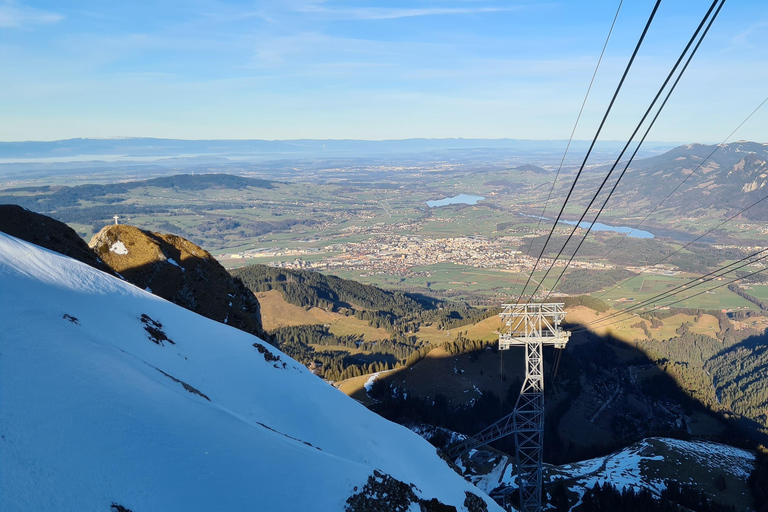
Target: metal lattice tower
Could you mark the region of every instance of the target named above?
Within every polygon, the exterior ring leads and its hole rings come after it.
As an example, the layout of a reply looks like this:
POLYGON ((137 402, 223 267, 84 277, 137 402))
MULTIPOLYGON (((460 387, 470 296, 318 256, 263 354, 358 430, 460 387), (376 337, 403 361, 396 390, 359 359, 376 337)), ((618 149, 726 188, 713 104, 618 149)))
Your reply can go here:
POLYGON ((541 512, 543 472, 544 390, 543 346, 551 345, 559 349, 564 349, 571 333, 560 329, 560 323, 565 316, 562 303, 530 303, 528 304, 503 304, 504 310, 500 315, 505 321, 505 329, 501 332, 499 340, 499 349, 504 350, 517 346, 524 346, 526 351, 526 377, 512 415, 512 427, 515 437, 515 450, 521 505, 521 510, 525 512, 541 512))
POLYGON ((544 399, 543 345, 550 345, 563 350, 571 334, 559 327, 565 316, 562 303, 531 303, 526 304, 502 304, 503 310, 500 314, 505 324, 499 336, 499 349, 504 350, 523 345, 526 350, 526 377, 513 412, 458 445, 448 452, 448 456, 453 459, 473 449, 515 433, 516 459, 522 510, 526 512, 537 512, 541 511, 543 451, 544 399))

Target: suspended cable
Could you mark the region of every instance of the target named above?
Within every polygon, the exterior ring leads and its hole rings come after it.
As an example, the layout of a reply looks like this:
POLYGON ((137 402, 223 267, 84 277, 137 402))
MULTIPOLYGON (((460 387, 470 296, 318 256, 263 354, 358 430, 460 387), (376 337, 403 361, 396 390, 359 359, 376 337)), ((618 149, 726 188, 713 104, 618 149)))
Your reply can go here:
POLYGON ((562 357, 562 355, 564 351, 562 350, 555 350, 555 360, 553 363, 552 378, 556 377, 559 369, 562 357))
MULTIPOLYGON (((744 280, 757 274, 768 271, 768 265, 762 269, 748 274, 741 277, 737 277, 727 282, 702 291, 690 296, 684 297, 668 304, 659 305, 648 311, 643 312, 645 313, 650 313, 661 308, 666 308, 674 304, 687 300, 689 300, 703 294, 734 283, 738 281, 744 280)), ((625 321, 627 319, 619 319, 599 327, 604 327, 625 321)), ((581 332, 589 330, 586 326, 582 326, 577 329, 570 331, 573 332, 581 332)), ((755 261, 759 261, 768 258, 768 255, 767 255, 755 261)), ((749 264, 755 263, 754 261, 749 264)))
POLYGON ((609 114, 631 68, 653 20, 662 0, 657 0, 635 48, 627 65, 600 124, 573 182, 549 233, 539 255, 519 296, 517 302, 520 302, 544 253, 558 222, 561 218, 566 205, 583 171, 589 157, 603 128, 609 114))
MULTIPOLYGON (((602 213, 619 184, 626 173, 640 148, 650 132, 673 93, 688 66, 704 40, 723 6, 726 0, 721 0, 717 9, 710 19, 706 29, 704 31, 688 57, 683 67, 667 93, 656 114, 648 125, 643 136, 629 159, 620 174, 591 223, 582 237, 562 271, 551 287, 544 301, 546 302, 549 296, 560 281, 576 255, 602 213)), ((713 7, 714 7, 718 0, 715 0, 699 26, 691 39, 678 60, 656 96, 635 130, 629 140, 631 142, 648 114, 677 67, 709 16, 713 7)), ((614 169, 616 164, 618 164, 624 152, 622 152, 598 189, 593 199, 587 207, 566 241, 561 252, 566 246, 586 215, 595 199, 597 198, 614 169)), ((625 147, 629 147, 629 141, 625 147)))
MULTIPOLYGON (((544 217, 549 202, 563 166, 578 125, 599 69, 614 28, 616 22, 624 0, 620 0, 607 36, 592 76, 586 93, 582 103, 560 163, 550 189, 541 214, 539 217, 534 233, 538 232, 541 222, 544 217)), ((517 274, 513 289, 517 287, 522 270, 522 266, 517 274)), ((530 256, 530 251, 533 244, 531 242, 526 249, 526 257, 530 256)))
POLYGON ((676 292, 697 287, 711 280, 753 264, 768 257, 768 248, 758 251, 699 277, 692 281, 678 286, 643 301, 628 308, 611 314, 601 319, 596 320, 584 325, 587 326, 596 325, 605 321, 640 309, 648 305, 665 299, 676 294, 676 292), (746 261, 759 256, 757 259, 741 264, 746 261), (739 265, 732 269, 735 265, 739 265))
MULTIPOLYGON (((719 224, 711 228, 705 232, 676 250, 668 254, 659 260, 647 266, 654 266, 664 262, 671 257, 676 254, 705 237, 712 232, 718 229, 728 222, 744 213, 750 209, 768 199, 768 195, 766 195, 726 219, 719 224)), ((631 279, 639 275, 642 272, 638 272, 633 275, 621 281, 608 290, 594 298, 599 298, 614 290, 631 279)))
POLYGON ((549 295, 570 265, 579 249, 588 235, 628 168, 680 80, 726 0, 714 0, 705 15, 664 81, 616 160, 606 175, 579 219, 574 226, 555 258, 550 265, 540 283, 531 294, 532 298, 540 288, 547 277, 580 226, 585 217, 615 170, 624 154, 629 147, 666 87, 698 36, 708 19, 710 20, 707 26, 667 94, 644 134, 602 205, 577 247, 554 284, 550 288, 549 295), (719 1, 720 5, 710 19, 712 12, 719 1))
MULTIPOLYGON (((701 276, 687 283, 678 286, 645 300, 633 305, 629 308, 615 312, 603 318, 589 323, 588 325, 593 325, 600 322, 641 308, 674 294, 682 289, 695 287, 701 285, 697 281, 707 282, 709 277, 715 278, 739 269, 743 267, 734 268, 730 268, 752 258, 759 256, 768 258, 768 254, 765 254, 768 249, 763 249, 715 270, 701 276), (715 275, 721 272, 724 274, 715 275)), ((753 263, 751 262, 745 265, 753 263)))

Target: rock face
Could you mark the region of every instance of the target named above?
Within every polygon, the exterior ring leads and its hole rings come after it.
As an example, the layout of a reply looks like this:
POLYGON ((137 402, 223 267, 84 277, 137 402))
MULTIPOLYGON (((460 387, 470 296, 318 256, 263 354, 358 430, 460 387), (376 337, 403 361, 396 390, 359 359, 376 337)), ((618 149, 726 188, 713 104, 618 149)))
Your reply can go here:
POLYGON ((0 231, 39 246, 65 255, 87 264, 97 269, 114 275, 112 269, 99 259, 86 243, 74 230, 64 223, 47 216, 30 211, 20 206, 11 204, 0 204, 0 231))
POLYGON ((185 239, 174 235, 148 232, 129 225, 111 225, 105 227, 91 239, 89 245, 98 257, 128 281, 157 295, 208 318, 227 324, 263 338, 265 334, 261 326, 260 308, 257 299, 238 279, 232 277, 216 260, 210 253, 185 239))

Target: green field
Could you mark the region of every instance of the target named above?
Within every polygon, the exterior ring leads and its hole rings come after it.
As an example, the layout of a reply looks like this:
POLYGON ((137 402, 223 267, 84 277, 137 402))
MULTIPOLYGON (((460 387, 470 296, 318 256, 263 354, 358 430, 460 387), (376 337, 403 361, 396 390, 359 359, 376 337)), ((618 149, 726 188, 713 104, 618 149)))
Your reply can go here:
POLYGON ((768 301, 768 285, 752 285, 747 288, 744 291, 750 295, 755 297, 763 301, 768 301))
POLYGON ((467 294, 483 294, 498 297, 502 300, 518 295, 522 290, 526 276, 500 269, 485 269, 447 263, 433 265, 413 267, 411 271, 415 273, 426 273, 430 275, 417 275, 410 277, 402 277, 384 274, 380 275, 362 275, 358 271, 333 272, 340 277, 350 279, 386 288, 419 288, 434 292, 438 295, 447 293, 452 296, 467 294))
MULTIPOLYGON (((652 275, 635 276, 613 289, 593 294, 593 296, 602 299, 618 309, 630 307, 634 304, 651 299, 669 290, 693 281, 691 277, 652 275)), ((677 308, 715 309, 758 309, 752 303, 723 287, 692 297, 702 291, 718 286, 721 282, 713 281, 704 284, 690 291, 682 290, 673 297, 653 303, 658 306, 672 305, 677 308)))

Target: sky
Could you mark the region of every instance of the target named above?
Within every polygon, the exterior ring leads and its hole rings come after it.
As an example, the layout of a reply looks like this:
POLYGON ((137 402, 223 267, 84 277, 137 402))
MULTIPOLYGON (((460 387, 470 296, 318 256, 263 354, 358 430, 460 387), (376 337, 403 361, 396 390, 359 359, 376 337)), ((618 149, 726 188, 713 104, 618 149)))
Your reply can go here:
MULTIPOLYGON (((411 0, 407 1, 348 0, 224 1, 210 0, 56 1, 0 0, 0 141, 132 136, 192 139, 328 139, 479 138, 568 139, 620 1, 411 0)), ((648 138, 655 141, 692 142, 722 142, 768 95, 768 2, 761 0, 728 1, 648 138)), ((626 140, 709 5, 709 1, 664 0, 600 138, 626 140)), ((652 0, 624 0, 575 137, 591 140, 653 6, 652 0)), ((732 138, 768 142, 768 104, 732 138)))

